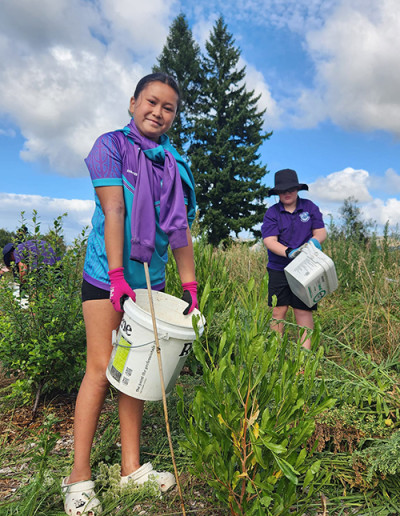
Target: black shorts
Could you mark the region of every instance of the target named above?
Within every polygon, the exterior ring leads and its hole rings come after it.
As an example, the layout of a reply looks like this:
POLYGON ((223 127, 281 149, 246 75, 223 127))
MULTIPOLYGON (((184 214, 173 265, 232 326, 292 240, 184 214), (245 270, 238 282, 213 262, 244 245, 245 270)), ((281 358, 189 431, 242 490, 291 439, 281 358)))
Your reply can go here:
MULTIPOLYGON (((82 302, 89 300, 108 299, 110 298, 110 291, 108 290, 102 289, 91 284, 83 279, 81 292, 82 302)), ((165 287, 159 290, 165 293, 165 287)))
POLYGON ((317 310, 317 303, 310 308, 292 292, 287 281, 284 271, 280 271, 267 268, 269 276, 268 295, 268 305, 272 307, 272 297, 274 294, 277 298, 277 302, 276 306, 290 306, 293 308, 309 311, 313 311, 317 310))
POLYGON ((81 292, 82 302, 89 300, 110 299, 110 291, 108 290, 102 289, 91 284, 83 279, 81 292))

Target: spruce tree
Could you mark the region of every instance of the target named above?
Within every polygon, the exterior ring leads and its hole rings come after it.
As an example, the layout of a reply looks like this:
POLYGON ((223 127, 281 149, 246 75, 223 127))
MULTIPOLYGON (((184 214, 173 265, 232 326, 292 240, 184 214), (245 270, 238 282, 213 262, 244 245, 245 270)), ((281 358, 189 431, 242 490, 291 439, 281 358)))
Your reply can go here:
POLYGON ((259 96, 255 96, 254 91, 247 91, 245 83, 245 67, 238 69, 240 50, 234 46, 234 40, 221 16, 211 31, 209 40, 206 44, 206 55, 203 59, 202 105, 195 123, 193 143, 190 150, 191 164, 196 183, 196 191, 200 217, 200 225, 207 232, 208 240, 212 245, 217 245, 222 241, 229 240, 231 232, 237 234, 243 230, 249 230, 256 236, 260 236, 260 231, 252 229, 263 220, 265 209, 264 202, 268 189, 260 183, 267 171, 260 163, 259 149, 264 140, 271 136, 262 131, 264 111, 260 111, 257 106, 259 96))
POLYGON ((171 25, 167 41, 160 55, 157 59, 158 64, 153 67, 153 72, 164 72, 174 77, 177 81, 180 87, 181 93, 181 106, 178 112, 173 125, 168 134, 172 142, 180 153, 184 153, 188 150, 188 146, 191 138, 193 124, 192 119, 197 110, 197 100, 201 85, 201 58, 199 45, 194 40, 185 15, 181 13, 175 19, 171 25))

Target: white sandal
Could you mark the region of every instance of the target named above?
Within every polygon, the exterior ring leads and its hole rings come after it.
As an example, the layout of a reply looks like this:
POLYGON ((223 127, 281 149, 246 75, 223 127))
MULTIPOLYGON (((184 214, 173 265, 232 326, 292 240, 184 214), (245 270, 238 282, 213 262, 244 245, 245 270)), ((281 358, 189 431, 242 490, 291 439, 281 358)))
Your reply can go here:
POLYGON ((137 485, 142 485, 148 481, 155 480, 157 483, 161 492, 166 492, 176 484, 175 478, 173 474, 169 472, 158 472, 154 470, 151 463, 147 463, 142 465, 139 469, 130 474, 126 476, 121 476, 120 485, 124 486, 131 482, 137 485))
POLYGON ((72 516, 95 516, 102 513, 102 508, 100 502, 95 494, 94 487, 94 482, 90 480, 77 482, 69 484, 66 483, 66 478, 64 478, 61 485, 61 489, 64 499, 64 509, 67 515, 72 516))

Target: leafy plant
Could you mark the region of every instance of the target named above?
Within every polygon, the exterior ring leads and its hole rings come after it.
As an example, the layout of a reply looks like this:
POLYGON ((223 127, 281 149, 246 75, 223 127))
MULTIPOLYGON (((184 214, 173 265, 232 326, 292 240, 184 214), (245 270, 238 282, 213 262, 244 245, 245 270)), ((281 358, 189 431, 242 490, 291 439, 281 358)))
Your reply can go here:
MULTIPOLYGON (((68 391, 76 388, 83 374, 85 361, 85 335, 81 309, 80 290, 82 274, 82 265, 86 242, 85 230, 66 251, 56 266, 45 266, 38 269, 31 267, 23 282, 22 299, 14 290, 21 285, 3 282, 0 287, 0 304, 1 308, 0 329, 0 360, 7 375, 16 378, 13 388, 14 395, 21 395, 26 402, 36 393, 36 402, 41 393, 59 390, 68 391)), ((62 227, 62 217, 58 217, 50 234, 53 238, 49 243, 59 249, 62 227)), ((40 223, 34 213, 35 230, 33 238, 40 236, 40 223)))
POLYGON ((354 463, 359 460, 367 467, 367 473, 366 477, 368 482, 370 482, 378 475, 384 478, 389 475, 398 477, 400 470, 400 431, 396 431, 389 439, 376 442, 364 450, 355 452, 352 458, 354 463))
MULTIPOLYGON (((209 346, 207 335, 204 344, 198 339, 194 344, 194 352, 203 369, 204 386, 198 387, 196 396, 190 404, 185 404, 182 389, 178 390, 181 399, 178 408, 180 423, 187 439, 180 444, 191 452, 194 465, 192 471, 207 482, 214 489, 219 500, 225 503, 233 515, 288 515, 294 506, 299 505, 303 511, 315 488, 328 478, 327 474, 306 450, 305 446, 314 429, 316 415, 335 403, 327 396, 322 380, 315 389, 315 379, 322 353, 322 348, 310 355, 303 350, 300 339, 295 344, 289 341, 287 334, 282 338, 270 329, 270 312, 265 306, 267 283, 265 278, 258 290, 253 279, 240 292, 239 302, 246 311, 239 316, 236 306, 232 305, 229 319, 225 326, 218 346, 209 346)), ((201 312, 211 315, 206 303, 212 296, 206 286, 201 302, 201 312)), ((318 334, 313 339, 314 350, 318 347, 318 334)))

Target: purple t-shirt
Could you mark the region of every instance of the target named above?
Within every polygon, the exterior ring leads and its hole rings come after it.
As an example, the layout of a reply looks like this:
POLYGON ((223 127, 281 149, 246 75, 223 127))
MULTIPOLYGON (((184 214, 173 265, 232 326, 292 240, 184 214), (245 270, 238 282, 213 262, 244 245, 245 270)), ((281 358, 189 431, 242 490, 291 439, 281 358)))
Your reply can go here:
POLYGON ((44 240, 28 240, 17 245, 14 251, 15 264, 17 264, 22 261, 34 269, 43 265, 54 265, 58 259, 52 247, 44 240))
MULTIPOLYGON (((324 224, 321 212, 318 207, 312 201, 298 197, 296 208, 292 214, 285 210, 281 202, 276 203, 267 210, 264 217, 261 230, 263 239, 272 236, 278 236, 278 241, 284 245, 293 249, 302 245, 312 238, 314 229, 324 228, 324 224)), ((288 258, 280 256, 268 250, 268 267, 275 270, 283 270, 290 261, 288 258)))

